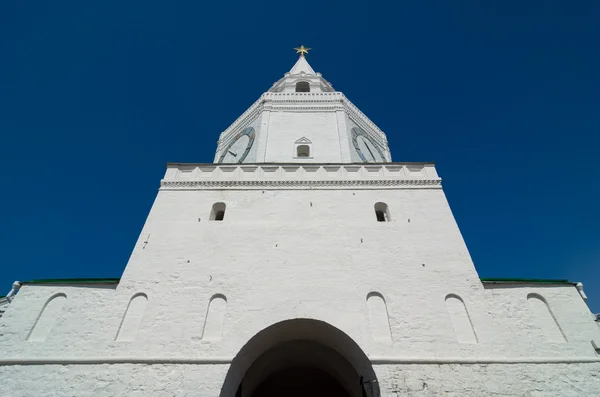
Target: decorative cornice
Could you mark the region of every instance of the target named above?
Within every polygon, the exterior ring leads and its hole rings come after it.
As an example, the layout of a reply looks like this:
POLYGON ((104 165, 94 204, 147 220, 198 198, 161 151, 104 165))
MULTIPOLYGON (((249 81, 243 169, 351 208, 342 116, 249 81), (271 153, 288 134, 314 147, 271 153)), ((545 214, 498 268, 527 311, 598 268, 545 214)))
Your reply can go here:
POLYGON ((273 104, 269 107, 265 106, 265 110, 266 109, 273 111, 301 112, 326 112, 342 110, 345 108, 340 104, 336 105, 336 104, 329 105, 311 106, 303 106, 291 105, 287 106, 283 105, 273 104))
POLYGON ((263 94, 264 100, 281 101, 287 101, 295 103, 297 102, 316 101, 322 102, 337 101, 341 101, 344 96, 341 92, 308 92, 274 93, 271 92, 263 94))
POLYGON ((161 181, 161 190, 184 190, 198 188, 202 189, 211 188, 301 188, 309 189, 320 188, 370 187, 385 188, 396 187, 419 188, 441 188, 441 180, 425 179, 403 180, 299 180, 276 180, 272 181, 262 180, 255 180, 251 181, 243 180, 230 181, 224 180, 196 181, 171 181, 165 180, 161 181))
POLYGON ((412 189, 416 188, 441 189, 441 181, 432 163, 331 163, 327 164, 309 163, 282 163, 228 164, 191 164, 169 163, 165 176, 161 182, 161 190, 227 189, 347 189, 351 188, 368 189, 412 189))

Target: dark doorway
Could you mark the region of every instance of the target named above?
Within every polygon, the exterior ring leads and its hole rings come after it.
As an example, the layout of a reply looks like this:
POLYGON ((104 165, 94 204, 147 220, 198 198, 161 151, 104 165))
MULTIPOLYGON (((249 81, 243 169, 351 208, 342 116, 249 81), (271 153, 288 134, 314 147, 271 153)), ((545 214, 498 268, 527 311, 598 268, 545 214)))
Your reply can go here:
POLYGON ((274 373, 261 383, 251 397, 304 397, 308 396, 315 397, 349 397, 348 392, 341 386, 337 380, 326 372, 317 368, 305 367, 298 367, 294 368, 290 368, 274 373))

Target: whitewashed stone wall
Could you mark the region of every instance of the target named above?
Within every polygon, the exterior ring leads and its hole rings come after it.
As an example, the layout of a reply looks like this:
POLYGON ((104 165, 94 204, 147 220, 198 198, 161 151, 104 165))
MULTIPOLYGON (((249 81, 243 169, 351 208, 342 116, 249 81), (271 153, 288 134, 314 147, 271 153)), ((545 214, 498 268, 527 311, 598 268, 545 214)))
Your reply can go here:
POLYGON ((339 162, 341 150, 339 135, 337 131, 337 120, 336 111, 316 113, 308 115, 304 113, 282 112, 271 112, 270 117, 268 142, 266 148, 266 158, 271 162, 280 162, 309 161, 319 163, 332 163, 339 162), (294 142, 303 136, 312 141, 313 145, 312 159, 297 159, 294 150, 294 142))
MULTIPOLYGON (((472 397, 491 396, 514 397, 594 397, 600 394, 600 364, 585 364, 531 364, 527 365, 505 364, 479 364, 465 365, 453 364, 431 365, 376 365, 382 397, 472 397)), ((30 397, 54 397, 58 396, 99 397, 131 396, 136 397, 218 397, 228 365, 193 365, 171 364, 150 365, 128 364, 99 364, 90 365, 0 366, 0 392, 7 396, 30 397)))
POLYGON ((0 395, 87 395, 218 396, 231 361, 252 336, 273 324, 293 318, 319 319, 341 330, 357 343, 374 365, 384 396, 478 396, 486 394, 504 396, 593 396, 600 387, 598 375, 600 359, 591 343, 600 344, 600 330, 574 285, 502 284, 481 284, 432 165, 425 164, 392 164, 385 166, 290 167, 280 166, 263 167, 217 167, 213 165, 171 165, 118 286, 25 285, 0 321, 0 395), (58 293, 67 297, 43 341, 27 340, 46 302, 58 293), (565 341, 549 341, 544 329, 550 322, 539 323, 527 300, 531 294, 544 298, 565 341), (383 201, 389 206, 391 222, 376 222, 374 204, 383 201), (209 221, 212 205, 218 202, 227 204, 224 221, 209 221), (132 309, 133 321, 122 319, 134 296, 146 296, 143 308, 132 309), (125 338, 116 338, 123 325, 138 327, 137 332, 128 330, 125 338), (464 304, 464 314, 455 300, 449 308, 448 299, 457 299, 464 304))
POLYGON ((474 397, 491 396, 514 397, 590 397, 600 395, 600 363, 589 364, 480 364, 462 365, 456 364, 434 365, 389 365, 375 366, 379 379, 385 379, 381 386, 381 396, 432 397, 474 397))
POLYGON ((0 366, 0 395, 19 397, 118 397, 199 397, 218 396, 227 369, 227 365, 188 365, 166 364, 155 365, 137 364, 98 364, 96 365, 54 365, 32 366, 0 366))

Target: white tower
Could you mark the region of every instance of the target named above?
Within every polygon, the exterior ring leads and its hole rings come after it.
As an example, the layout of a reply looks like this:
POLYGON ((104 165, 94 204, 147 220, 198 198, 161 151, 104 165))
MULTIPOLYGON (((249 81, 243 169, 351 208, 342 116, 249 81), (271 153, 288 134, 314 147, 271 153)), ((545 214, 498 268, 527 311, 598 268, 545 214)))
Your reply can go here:
POLYGON ((384 133, 309 65, 300 46, 300 57, 292 69, 221 134, 213 163, 169 164, 158 194, 121 280, 48 280, 25 282, 0 322, 0 395, 120 396, 124 395, 242 397, 301 396, 379 397, 406 396, 594 396, 600 388, 600 331, 575 284, 562 280, 480 280, 442 190, 441 182, 432 163, 393 163, 384 133))
POLYGON ((315 73, 301 51, 301 55, 291 70, 265 93, 225 131, 220 136, 218 149, 215 158, 215 163, 337 163, 368 162, 379 163, 390 162, 391 158, 385 134, 361 112, 340 92, 335 91, 329 82, 324 79, 320 73, 315 73))

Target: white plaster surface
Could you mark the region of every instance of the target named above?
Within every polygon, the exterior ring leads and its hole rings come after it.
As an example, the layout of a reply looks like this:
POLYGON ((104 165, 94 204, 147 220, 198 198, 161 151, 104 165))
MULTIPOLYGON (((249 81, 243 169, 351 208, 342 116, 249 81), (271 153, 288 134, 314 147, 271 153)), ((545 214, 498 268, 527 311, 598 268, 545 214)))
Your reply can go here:
POLYGON ((309 74, 316 74, 312 68, 309 64, 304 56, 300 56, 296 63, 295 64, 292 68, 289 73, 291 75, 304 73, 309 74))
POLYGON ((385 379, 381 384, 381 396, 432 397, 476 397, 491 396, 514 397, 592 397, 600 395, 600 364, 572 364, 568 365, 546 364, 524 365, 500 365, 496 364, 484 365, 432 365, 426 366, 418 365, 374 366, 379 379, 385 379))
MULTIPOLYGON (((561 364, 501 365, 497 364, 481 365, 376 365, 375 369, 383 397, 474 397, 491 396, 514 397, 592 397, 600 395, 600 364, 561 364)), ((114 364, 88 365, 0 366, 0 392, 2 396, 29 397, 113 397, 117 396, 148 397, 210 397, 219 396, 228 365, 180 365, 174 364, 154 365, 114 364)))
POLYGON ((15 366, 0 366, 0 395, 4 397, 142 397, 199 397, 218 396, 227 369, 227 365, 171 365, 102 364, 98 365, 75 365, 15 366))

